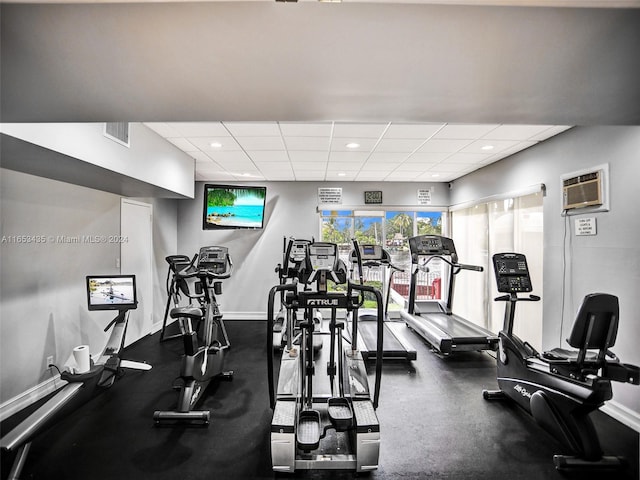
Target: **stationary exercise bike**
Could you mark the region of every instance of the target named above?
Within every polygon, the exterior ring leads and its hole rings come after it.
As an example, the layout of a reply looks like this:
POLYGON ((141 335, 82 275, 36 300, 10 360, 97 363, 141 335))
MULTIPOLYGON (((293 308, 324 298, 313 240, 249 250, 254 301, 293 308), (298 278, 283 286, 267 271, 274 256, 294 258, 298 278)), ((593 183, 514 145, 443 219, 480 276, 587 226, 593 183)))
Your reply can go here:
MULTIPOLYGON (((180 306, 181 296, 189 294, 189 288, 188 281, 178 274, 180 272, 191 265, 191 258, 184 255, 170 255, 164 258, 169 265, 166 282, 167 299, 163 319, 163 323, 159 339, 160 342, 182 337, 185 332, 181 331, 171 335, 167 335, 167 326, 172 301, 174 308, 180 306)), ((177 322, 179 327, 182 327, 182 322, 177 322)), ((195 330, 198 331, 198 325, 196 325, 195 330)))
POLYGON ((508 294, 494 300, 506 302, 503 330, 499 334, 499 352, 497 360, 497 379, 500 391, 483 391, 484 398, 488 400, 509 398, 532 415, 536 422, 558 440, 571 455, 554 455, 554 464, 559 471, 577 468, 619 468, 624 464, 619 457, 603 456, 597 433, 589 415, 613 397, 611 380, 639 385, 639 367, 623 363, 608 349, 615 344, 619 314, 618 298, 612 295, 600 293, 589 294, 584 299, 576 317, 568 342, 576 351, 557 348, 542 354, 512 333, 516 304, 522 301, 539 301, 538 296, 518 297, 519 293, 533 291, 525 255, 515 253, 503 253, 492 256, 498 291, 508 294))
POLYGON ((177 407, 172 411, 156 411, 153 416, 156 425, 183 423, 208 425, 211 413, 207 410, 193 410, 205 391, 211 380, 217 377, 231 380, 233 371, 223 371, 224 357, 230 344, 216 297, 222 293, 222 280, 231 277, 233 266, 227 248, 218 246, 201 247, 199 254, 193 257, 191 264, 177 274, 181 279, 197 278, 200 291, 189 293, 188 297, 203 300, 201 305, 172 308, 170 316, 181 322, 185 353, 182 359, 180 377, 182 384, 180 388, 177 407), (204 326, 203 343, 199 345, 198 332, 191 326, 194 321, 202 321, 204 326))

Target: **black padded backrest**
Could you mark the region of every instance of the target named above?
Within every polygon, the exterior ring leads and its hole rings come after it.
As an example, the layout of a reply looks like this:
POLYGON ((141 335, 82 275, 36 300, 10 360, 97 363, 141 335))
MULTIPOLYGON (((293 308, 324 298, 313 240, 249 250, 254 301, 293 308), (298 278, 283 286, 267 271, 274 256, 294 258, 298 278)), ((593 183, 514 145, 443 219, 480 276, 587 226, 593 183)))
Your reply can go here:
POLYGON ((573 348, 577 348, 582 350, 591 349, 596 349, 604 351, 615 344, 617 334, 619 314, 619 307, 618 298, 613 295, 601 293, 593 293, 586 296, 583 301, 577 314, 571 334, 567 341, 573 348))

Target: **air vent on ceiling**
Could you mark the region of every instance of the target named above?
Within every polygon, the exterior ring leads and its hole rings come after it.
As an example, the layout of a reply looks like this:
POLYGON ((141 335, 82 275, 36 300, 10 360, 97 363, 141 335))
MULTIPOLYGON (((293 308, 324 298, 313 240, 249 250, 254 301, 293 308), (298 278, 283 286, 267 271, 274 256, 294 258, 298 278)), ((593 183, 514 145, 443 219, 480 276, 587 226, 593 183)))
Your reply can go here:
POLYGON ((105 127, 104 132, 105 137, 109 138, 127 147, 130 147, 129 140, 129 122, 111 122, 109 123, 105 123, 105 127))

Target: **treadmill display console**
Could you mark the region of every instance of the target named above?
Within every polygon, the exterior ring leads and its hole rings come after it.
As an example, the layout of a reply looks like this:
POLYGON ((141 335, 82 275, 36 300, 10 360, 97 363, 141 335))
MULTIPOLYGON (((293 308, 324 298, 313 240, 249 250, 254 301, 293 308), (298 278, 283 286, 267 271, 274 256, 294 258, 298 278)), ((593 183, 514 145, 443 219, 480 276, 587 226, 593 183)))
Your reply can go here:
POLYGON ((378 245, 362 245, 360 246, 362 261, 373 260, 378 260, 382 259, 383 255, 382 251, 382 247, 378 245))
POLYGON ((532 292, 532 286, 528 268, 526 258, 523 254, 509 253, 501 253, 493 256, 493 260, 497 286, 499 292, 513 293, 524 292, 532 292))
POLYGON ((454 243, 450 238, 434 235, 423 235, 410 238, 409 243, 410 249, 413 256, 428 255, 455 255, 456 253, 454 243))

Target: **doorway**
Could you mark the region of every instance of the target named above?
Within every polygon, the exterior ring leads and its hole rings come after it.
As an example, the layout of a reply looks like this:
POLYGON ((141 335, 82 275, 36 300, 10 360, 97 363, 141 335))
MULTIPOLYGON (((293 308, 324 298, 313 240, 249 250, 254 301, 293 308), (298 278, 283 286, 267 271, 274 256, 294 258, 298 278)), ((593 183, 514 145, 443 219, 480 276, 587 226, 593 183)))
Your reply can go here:
POLYGON ((153 264, 152 225, 153 214, 152 205, 125 198, 121 198, 121 274, 136 274, 138 305, 137 309, 130 311, 126 340, 126 346, 151 333, 153 325, 153 276, 152 272, 153 264))

